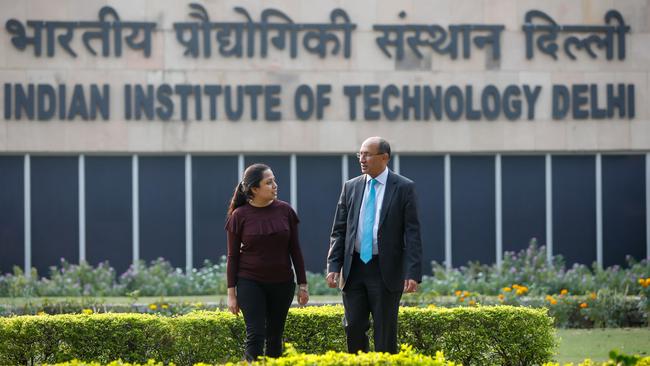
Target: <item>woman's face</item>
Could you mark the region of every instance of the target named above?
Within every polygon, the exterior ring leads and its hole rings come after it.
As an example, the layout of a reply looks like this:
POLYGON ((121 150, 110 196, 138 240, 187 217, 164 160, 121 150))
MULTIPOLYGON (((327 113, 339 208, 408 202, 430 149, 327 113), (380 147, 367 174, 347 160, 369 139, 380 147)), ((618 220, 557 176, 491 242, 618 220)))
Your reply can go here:
POLYGON ((272 170, 269 169, 263 172, 263 177, 259 184, 259 187, 254 187, 251 189, 253 194, 253 198, 263 201, 269 201, 277 199, 277 191, 278 187, 273 174, 272 170))

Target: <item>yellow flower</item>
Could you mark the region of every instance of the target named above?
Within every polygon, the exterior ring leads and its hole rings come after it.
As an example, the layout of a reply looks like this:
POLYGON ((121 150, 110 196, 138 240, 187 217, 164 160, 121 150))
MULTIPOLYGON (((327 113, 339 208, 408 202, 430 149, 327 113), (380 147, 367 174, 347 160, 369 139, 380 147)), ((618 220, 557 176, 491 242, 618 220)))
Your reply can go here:
POLYGON ((87 309, 83 309, 82 312, 84 314, 89 315, 93 313, 93 310, 91 309, 85 308, 87 309))
POLYGON ((163 309, 168 309, 169 307, 169 305, 167 304, 162 304, 161 307, 163 309))
POLYGON ((579 305, 581 309, 587 308, 588 306, 588 304, 584 302, 579 305))
POLYGON ((566 295, 568 294, 568 290, 567 289, 563 289, 560 291, 560 295, 566 295))
POLYGON ((650 286, 650 277, 649 277, 645 279, 645 282, 643 286, 644 288, 650 286))
POLYGON ((500 301, 504 301, 505 296, 503 294, 499 294, 498 297, 500 301))
POLYGON ((434 304, 430 304, 429 303, 428 308, 433 309, 435 309, 437 306, 434 304))
POLYGON ((149 309, 154 311, 157 310, 158 306, 155 304, 153 303, 149 305, 149 309))
POLYGON ((590 294, 590 298, 593 300, 597 299, 597 295, 596 292, 591 292, 590 294))
POLYGON ((463 295, 461 296, 466 297, 467 297, 471 294, 467 291, 463 291, 463 295))
POLYGON ((557 302, 557 301, 554 297, 550 295, 546 295, 545 300, 552 304, 558 303, 557 302))
POLYGON ((474 300, 470 300, 468 304, 471 306, 472 306, 476 305, 476 301, 474 300))
POLYGON ((505 292, 510 292, 513 290, 509 287, 504 287, 502 290, 505 292))
POLYGON ((456 290, 455 293, 456 296, 461 296, 462 292, 461 290, 456 290))
POLYGON ((47 314, 43 311, 39 311, 36 315, 42 316, 47 314))

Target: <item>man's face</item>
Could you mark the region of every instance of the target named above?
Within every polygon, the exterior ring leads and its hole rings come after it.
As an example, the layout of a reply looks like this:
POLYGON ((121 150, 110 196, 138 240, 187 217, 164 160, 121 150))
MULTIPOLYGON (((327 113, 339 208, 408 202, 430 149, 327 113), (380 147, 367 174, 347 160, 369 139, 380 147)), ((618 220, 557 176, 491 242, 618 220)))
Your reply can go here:
POLYGON ((359 161, 362 173, 367 174, 374 178, 384 171, 388 164, 389 156, 385 153, 379 155, 378 142, 374 140, 366 140, 362 145, 359 151, 360 156, 359 161))

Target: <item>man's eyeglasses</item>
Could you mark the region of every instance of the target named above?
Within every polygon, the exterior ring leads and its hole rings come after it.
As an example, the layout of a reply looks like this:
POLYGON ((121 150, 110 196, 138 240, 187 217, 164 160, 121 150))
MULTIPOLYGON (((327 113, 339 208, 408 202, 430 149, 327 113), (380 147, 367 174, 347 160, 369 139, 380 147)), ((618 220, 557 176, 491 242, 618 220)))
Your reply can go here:
POLYGON ((360 159, 362 157, 367 158, 373 156, 382 155, 385 153, 377 153, 373 154, 365 152, 361 153, 356 153, 356 157, 360 159))

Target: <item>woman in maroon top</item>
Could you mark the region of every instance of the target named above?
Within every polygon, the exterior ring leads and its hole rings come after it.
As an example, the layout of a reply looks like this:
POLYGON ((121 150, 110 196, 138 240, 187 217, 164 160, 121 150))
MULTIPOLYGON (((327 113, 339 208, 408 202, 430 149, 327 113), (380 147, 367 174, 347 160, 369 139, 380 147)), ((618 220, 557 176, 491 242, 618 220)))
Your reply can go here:
POLYGON ((299 305, 305 305, 309 298, 304 263, 298 239, 298 217, 290 205, 277 199, 277 185, 272 170, 264 164, 253 164, 246 169, 242 181, 237 185, 230 204, 226 226, 228 242, 227 259, 228 305, 230 311, 236 315, 242 310, 247 334, 245 353, 246 361, 252 361, 264 354, 271 357, 279 357, 282 353, 282 336, 287 315, 295 290, 293 267, 299 284, 298 301, 299 305), (266 353, 262 352, 266 342, 266 353))

